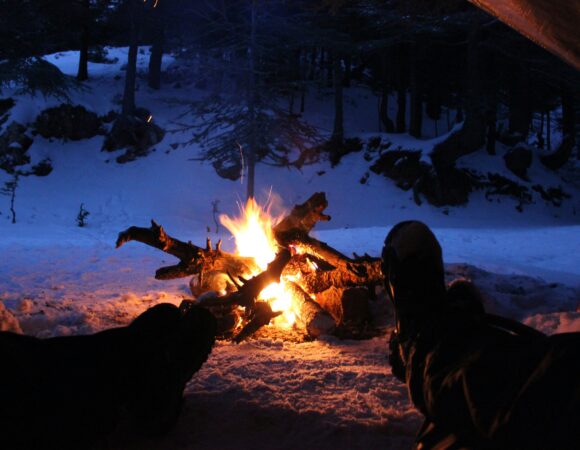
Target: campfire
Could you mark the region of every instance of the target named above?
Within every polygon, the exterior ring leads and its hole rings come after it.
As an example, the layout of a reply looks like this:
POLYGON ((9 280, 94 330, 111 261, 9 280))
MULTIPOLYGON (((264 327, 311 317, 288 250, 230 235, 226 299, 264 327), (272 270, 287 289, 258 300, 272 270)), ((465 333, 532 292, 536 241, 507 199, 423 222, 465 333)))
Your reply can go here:
POLYGON ((236 243, 236 253, 222 251, 220 240, 214 247, 208 237, 205 248, 178 240, 168 235, 162 227, 153 221, 150 228, 132 227, 120 233, 117 242, 117 247, 133 240, 155 247, 178 258, 178 264, 156 270, 156 278, 162 280, 191 276, 190 288, 195 299, 181 303, 183 309, 196 302, 211 310, 218 319, 220 336, 240 342, 265 325, 298 329, 312 337, 355 330, 367 323, 369 311, 368 301, 374 298, 376 285, 381 282, 380 260, 366 255, 349 257, 309 235, 317 222, 331 220, 323 211, 329 206, 324 193, 315 193, 305 203, 295 206, 288 215, 277 218, 272 216, 268 207, 262 207, 252 199, 241 210, 240 217, 221 216, 220 221, 232 234, 236 243))
MULTIPOLYGON (((240 205, 240 216, 233 219, 226 215, 220 216, 220 222, 234 237, 236 245, 236 255, 254 258, 259 270, 254 271, 250 276, 257 276, 262 271, 267 270, 268 264, 272 262, 281 250, 277 243, 272 229, 282 219, 274 217, 270 214, 271 203, 267 203, 265 207, 260 206, 255 199, 250 198, 244 207, 240 205)), ((269 303, 274 312, 282 313, 274 319, 274 323, 279 326, 290 326, 294 324, 296 318, 292 293, 286 282, 295 281, 295 277, 289 274, 284 274, 278 282, 274 282, 267 286, 260 294, 258 299, 269 303)))

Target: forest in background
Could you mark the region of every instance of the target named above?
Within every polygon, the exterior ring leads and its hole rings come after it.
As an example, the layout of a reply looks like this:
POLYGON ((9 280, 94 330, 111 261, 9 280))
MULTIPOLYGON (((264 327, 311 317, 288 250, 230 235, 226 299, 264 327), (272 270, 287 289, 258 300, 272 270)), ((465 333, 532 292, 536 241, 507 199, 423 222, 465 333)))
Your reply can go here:
POLYGON ((454 165, 457 159, 482 148, 495 155, 497 143, 537 154, 546 167, 557 171, 573 157, 579 158, 580 73, 465 0, 430 2, 422 0, 295 1, 227 0, 126 0, 26 1, 2 0, 0 4, 7 13, 0 16, 0 87, 19 85, 23 91, 67 98, 67 91, 80 88, 91 75, 87 62, 107 62, 103 46, 129 46, 123 98, 105 147, 110 150, 125 146, 127 131, 153 131, 153 144, 163 136, 138 102, 136 63, 139 45, 151 46, 147 80, 151 89, 164 89, 163 54, 197 62, 195 86, 208 91, 207 99, 191 105, 190 114, 182 120, 182 128, 191 132, 191 140, 202 144, 202 158, 212 162, 219 175, 237 178, 243 165, 247 166, 248 196, 253 196, 254 167, 258 163, 299 167, 326 154, 334 165, 361 144, 344 133, 344 89, 355 84, 369 88, 377 97, 377 123, 382 131, 425 137, 425 117, 435 122, 435 134, 446 134, 455 123, 464 123, 431 151, 432 173, 417 184, 435 180, 439 191, 449 192, 432 203, 454 203, 458 186, 466 183, 454 165), (331 132, 324 134, 303 120, 306 91, 314 85, 332 89, 334 100, 334 120, 331 132), (79 50, 77 79, 65 76, 41 56, 64 50, 79 50), (389 101, 396 102, 396 114, 390 114, 389 101), (556 127, 562 136, 556 141, 551 134, 556 127))

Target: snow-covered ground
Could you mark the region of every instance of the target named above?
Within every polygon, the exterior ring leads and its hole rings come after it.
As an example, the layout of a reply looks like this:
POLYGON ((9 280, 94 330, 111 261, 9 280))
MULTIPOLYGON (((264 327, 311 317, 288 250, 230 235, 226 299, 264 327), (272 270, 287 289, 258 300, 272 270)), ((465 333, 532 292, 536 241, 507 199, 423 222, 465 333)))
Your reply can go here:
MULTIPOLYGON (((216 235, 211 202, 218 199, 220 212, 234 214, 245 187, 217 176, 210 165, 189 160, 196 155, 197 146, 172 148, 171 144, 185 140, 182 134, 168 134, 151 155, 121 166, 114 161, 118 153, 100 153, 103 137, 64 143, 36 136, 30 151, 35 161, 50 156, 55 169, 47 178, 21 177, 16 198, 17 224, 10 224, 9 197, 0 197, 0 317, 11 317, 3 325, 42 337, 93 332, 125 324, 142 311, 159 302, 177 303, 190 296, 187 280, 159 281, 152 278, 157 267, 173 263, 172 257, 140 244, 131 243, 118 250, 114 248, 117 233, 132 225, 147 226, 152 217, 174 237, 203 244, 208 233, 214 241, 223 236, 226 250, 233 250, 233 243, 222 229, 216 235), (90 211, 87 228, 78 228, 74 222, 81 203, 90 211)), ((433 228, 442 245, 450 277, 469 277, 484 291, 489 309, 521 320, 546 332, 580 331, 580 214, 580 196, 574 186, 564 186, 573 195, 559 208, 537 201, 519 213, 514 201, 489 202, 476 192, 467 207, 445 208, 414 204, 411 193, 398 190, 392 181, 371 172, 367 184, 358 182, 370 166, 361 153, 349 155, 334 169, 324 162, 299 171, 258 166, 257 187, 263 200, 273 192, 279 200, 273 209, 279 213, 318 191, 326 191, 332 220, 321 226, 316 236, 344 253, 379 255, 386 234, 394 223, 410 218, 422 220, 433 228)), ((407 400, 405 388, 391 376, 387 360, 387 335, 364 341, 343 341, 333 338, 300 344, 273 337, 254 339, 240 345, 221 342, 187 388, 186 408, 175 431, 161 440, 130 442, 123 436, 116 436, 110 447, 227 449, 234 448, 303 448, 308 449, 409 448, 421 418, 407 400)), ((90 64, 91 80, 85 89, 70 93, 73 101, 101 114, 115 108, 123 87, 121 66, 126 59, 126 49, 112 49, 110 55, 120 58, 117 64, 90 64)), ((195 98, 202 93, 186 85, 151 92, 142 79, 137 94, 137 103, 151 110, 158 124, 169 129, 181 110, 175 99, 195 98)), ((368 137, 376 134, 376 98, 353 88, 346 109, 347 133, 368 137)), ((19 96, 9 119, 30 124, 42 109, 60 103, 53 99, 19 96)), ((308 113, 321 123, 332 123, 328 97, 313 94, 306 104, 308 113)), ((481 153, 464 158, 461 164, 486 170, 490 166, 507 176, 500 156, 492 157, 481 153)), ((429 149, 434 140, 414 140, 407 135, 381 135, 395 147, 429 149)), ((76 55, 68 53, 47 57, 66 73, 76 74, 76 55)), ((562 184, 561 180, 534 162, 531 175, 550 185, 562 184)), ((147 54, 139 55, 141 68, 147 65, 147 54)), ((167 66, 179 64, 168 57, 167 66)), ((9 178, 1 172, 0 184, 9 178)))

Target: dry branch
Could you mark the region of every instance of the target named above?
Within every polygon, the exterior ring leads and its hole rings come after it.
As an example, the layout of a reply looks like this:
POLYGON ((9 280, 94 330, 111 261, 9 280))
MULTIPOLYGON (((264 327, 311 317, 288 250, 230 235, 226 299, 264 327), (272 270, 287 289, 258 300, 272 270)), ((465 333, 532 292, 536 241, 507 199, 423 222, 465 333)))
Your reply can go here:
POLYGON ((137 241, 156 248, 174 256, 180 260, 179 264, 158 269, 155 274, 156 279, 163 280, 178 278, 196 274, 200 275, 217 271, 233 273, 242 276, 248 276, 257 270, 257 266, 253 258, 243 257, 224 252, 220 250, 221 241, 217 243, 216 248, 212 249, 209 238, 205 250, 189 242, 185 243, 168 235, 163 228, 153 220, 150 228, 131 227, 119 234, 116 244, 117 248, 130 241, 137 241))
POLYGON ((306 291, 314 293, 323 291, 332 286, 339 287, 344 287, 362 285, 371 285, 381 281, 380 259, 367 257, 352 259, 331 247, 325 243, 309 236, 310 232, 318 221, 330 221, 330 216, 323 214, 328 204, 324 193, 314 193, 305 203, 295 206, 289 215, 273 228, 274 234, 279 244, 285 247, 295 247, 301 252, 315 257, 331 265, 333 270, 328 270, 306 274, 304 278, 300 283, 306 291))

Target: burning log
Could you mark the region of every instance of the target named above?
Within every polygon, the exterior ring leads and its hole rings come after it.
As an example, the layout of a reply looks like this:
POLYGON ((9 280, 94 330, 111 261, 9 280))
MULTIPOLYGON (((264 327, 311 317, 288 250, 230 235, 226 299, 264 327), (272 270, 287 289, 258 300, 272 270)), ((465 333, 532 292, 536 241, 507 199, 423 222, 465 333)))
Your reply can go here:
MULTIPOLYGON (((154 221, 151 221, 151 228, 145 228, 133 226, 120 233, 116 242, 117 249, 129 241, 136 241, 159 249, 178 258, 181 262, 176 265, 161 268, 156 271, 155 279, 165 280, 194 275, 201 275, 216 272, 239 274, 241 276, 247 276, 258 269, 256 262, 253 258, 243 257, 221 251, 221 240, 213 250, 208 237, 205 250, 189 242, 185 243, 168 235, 163 228, 154 221)), ((200 285, 204 281, 200 279, 200 285)))
POLYGON ((367 255, 352 259, 334 249, 325 243, 309 236, 310 232, 318 221, 329 221, 331 217, 322 213, 329 206, 324 193, 315 193, 304 203, 293 208, 290 214, 283 219, 273 229, 278 244, 285 247, 293 247, 330 265, 328 269, 314 273, 307 274, 300 282, 307 292, 315 293, 323 291, 333 286, 338 287, 344 287, 376 284, 382 281, 379 258, 372 258, 367 255))
POLYGON ((316 302, 325 310, 330 314, 339 326, 346 325, 360 325, 367 321, 370 313, 369 308, 369 300, 370 294, 367 288, 361 287, 356 287, 341 289, 332 287, 316 295, 316 302))
POLYGON ((245 316, 247 323, 233 339, 238 343, 252 334, 263 326, 269 324, 271 320, 280 315, 282 311, 273 311, 270 305, 266 302, 256 300, 262 291, 270 284, 280 282, 280 277, 291 256, 289 250, 282 250, 263 272, 249 280, 242 280, 241 285, 232 275, 232 279, 238 287, 237 291, 221 297, 214 295, 206 295, 199 298, 198 303, 213 312, 215 316, 224 320, 218 321, 218 329, 224 334, 233 333, 237 323, 233 323, 231 319, 236 316, 235 308, 240 307, 245 308, 245 316), (223 326, 231 323, 232 329, 228 330, 223 326))
POLYGON ((373 286, 382 282, 382 275, 380 267, 380 259, 375 261, 364 263, 355 263, 346 268, 339 268, 328 270, 322 270, 315 272, 306 273, 300 278, 300 283, 306 291, 315 294, 325 291, 331 287, 342 288, 361 286, 373 286))
POLYGON ((269 303, 262 301, 256 302, 256 303, 249 321, 247 325, 234 337, 234 342, 239 343, 257 331, 261 327, 269 324, 272 319, 282 314, 282 311, 273 311, 269 303))
POLYGON ((310 336, 315 337, 332 334, 336 328, 336 324, 333 318, 297 284, 293 282, 287 282, 286 286, 295 300, 294 305, 294 310, 296 314, 297 320, 307 332, 310 336))
POLYGON ((281 245, 288 244, 293 240, 308 235, 317 222, 322 221, 329 221, 331 217, 322 213, 329 206, 324 193, 319 192, 314 194, 303 204, 294 206, 290 214, 283 219, 274 227, 274 232, 277 240, 281 245))
POLYGON ((346 300, 354 292, 360 293, 382 282, 380 259, 367 256, 350 258, 324 243, 308 235, 317 222, 331 220, 324 212, 328 204, 325 193, 314 193, 305 203, 294 206, 291 212, 273 227, 271 219, 256 203, 248 203, 245 218, 240 221, 225 218, 223 224, 237 237, 244 236, 242 242, 251 247, 255 236, 243 233, 260 227, 264 233, 255 240, 262 245, 255 254, 256 258, 240 256, 221 251, 220 247, 221 241, 213 249, 209 238, 204 248, 180 241, 168 235, 162 227, 153 221, 150 228, 131 227, 120 233, 117 242, 117 248, 130 241, 137 241, 159 249, 180 259, 178 264, 156 270, 156 278, 161 280, 194 275, 190 285, 192 293, 217 316, 224 336, 232 336, 242 321, 244 328, 236 337, 237 341, 243 339, 277 316, 280 308, 287 312, 286 319, 291 323, 291 308, 295 311, 299 322, 311 336, 331 333, 336 327, 335 321, 324 309, 329 310, 339 324, 348 314, 351 300, 346 300), (293 298, 290 302, 285 294, 274 294, 268 303, 257 300, 262 290, 279 281, 281 274, 284 281, 281 287, 286 287, 293 298), (275 253, 279 254, 263 273, 259 273, 260 268, 275 253), (321 297, 322 307, 310 296, 325 292, 321 297), (346 288, 363 287, 362 291, 353 291, 346 288), (246 281, 245 279, 258 272, 258 275, 246 281), (205 295, 209 291, 216 291, 215 295, 205 295), (339 290, 331 295, 331 288, 339 290), (272 307, 279 299, 278 306, 272 307))

